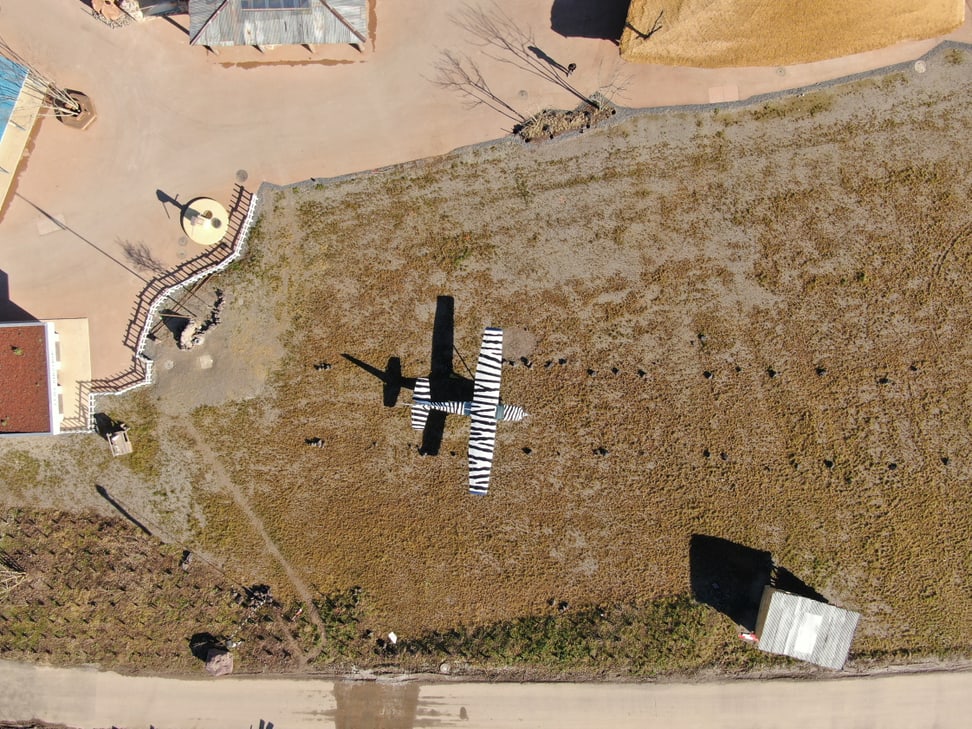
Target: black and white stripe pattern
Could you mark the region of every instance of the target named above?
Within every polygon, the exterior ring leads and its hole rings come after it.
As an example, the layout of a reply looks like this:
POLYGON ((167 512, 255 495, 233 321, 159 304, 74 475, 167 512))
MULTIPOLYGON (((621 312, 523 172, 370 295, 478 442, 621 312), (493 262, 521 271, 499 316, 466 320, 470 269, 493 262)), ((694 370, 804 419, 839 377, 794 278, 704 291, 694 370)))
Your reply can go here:
POLYGON ((520 421, 528 414, 519 405, 506 405, 499 402, 502 364, 502 329, 488 327, 484 332, 473 385, 473 401, 432 401, 430 380, 426 378, 417 378, 414 390, 414 397, 411 407, 411 424, 414 429, 421 430, 425 427, 429 413, 434 410, 451 414, 469 416, 471 420, 468 455, 469 473, 469 492, 476 495, 486 495, 488 491, 495 445, 497 421, 520 421))
POLYGON ((502 357, 502 330, 497 328, 486 328, 484 333, 475 375, 473 400, 470 409, 471 424, 468 456, 469 468, 469 489, 471 494, 484 495, 488 492, 495 443, 501 379, 502 357))
POLYGON ((496 417, 496 421, 513 422, 517 422, 522 420, 528 415, 522 406, 505 404, 500 403, 497 408, 496 417))
POLYGON ((456 415, 468 416, 470 413, 471 403, 467 401, 442 401, 438 402, 428 402, 428 409, 434 410, 456 415))
POLYGON ((429 378, 417 378, 413 394, 413 402, 411 408, 411 426, 413 429, 420 430, 424 429, 429 413, 428 402, 431 396, 430 383, 429 378))

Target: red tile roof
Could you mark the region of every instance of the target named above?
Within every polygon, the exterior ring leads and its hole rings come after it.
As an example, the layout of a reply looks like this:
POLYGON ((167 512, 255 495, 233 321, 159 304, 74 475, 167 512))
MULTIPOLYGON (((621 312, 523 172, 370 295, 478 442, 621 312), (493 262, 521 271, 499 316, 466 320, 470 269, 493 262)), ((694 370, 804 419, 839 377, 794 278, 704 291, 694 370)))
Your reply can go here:
POLYGON ((0 433, 51 433, 48 366, 45 328, 42 322, 9 326, 0 326, 0 433))

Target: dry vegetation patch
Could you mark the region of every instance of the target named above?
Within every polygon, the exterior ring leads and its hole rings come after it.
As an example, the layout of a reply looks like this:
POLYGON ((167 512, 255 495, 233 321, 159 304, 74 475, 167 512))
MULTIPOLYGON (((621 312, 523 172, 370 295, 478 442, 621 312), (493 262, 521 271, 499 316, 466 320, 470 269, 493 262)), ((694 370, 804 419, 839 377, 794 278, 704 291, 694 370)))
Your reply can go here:
POLYGON ((903 41, 937 37, 955 29, 964 21, 964 0, 886 0, 848 3, 843 0, 817 0, 811 7, 789 0, 632 0, 621 42, 621 56, 630 61, 707 67, 773 66, 797 64, 844 56, 885 47, 903 41))
POLYGON ((95 515, 21 509, 6 512, 0 519, 0 552, 6 565, 15 565, 27 577, 0 602, 0 652, 5 658, 73 665, 92 663, 120 671, 184 672, 201 670, 202 663, 190 648, 191 643, 234 636, 243 640, 237 660, 240 669, 247 672, 288 670, 296 666, 301 641, 307 646, 314 644, 306 622, 283 619, 283 607, 267 606, 258 611, 248 610, 241 602, 247 590, 197 556, 186 571, 180 567, 184 555, 181 547, 164 545, 123 520, 95 515))
POLYGON ((578 139, 534 149, 503 144, 336 183, 272 191, 255 247, 273 252, 256 268, 287 280, 271 297, 284 314, 289 348, 261 405, 231 411, 236 426, 227 430, 220 408, 207 411, 200 423, 244 483, 285 551, 326 592, 361 585, 367 598, 362 627, 413 636, 538 614, 550 598, 575 605, 618 604, 684 593, 689 583, 688 542, 693 533, 716 535, 768 551, 836 603, 864 613, 858 650, 947 650, 968 643, 969 508, 962 496, 969 436, 962 405, 970 394, 962 363, 970 308, 961 281, 967 276, 972 182, 962 161, 968 80, 939 62, 937 88, 903 79, 891 85, 872 80, 751 111, 632 119, 578 139), (527 423, 501 425, 493 490, 485 501, 464 494, 466 424, 450 419, 440 456, 421 457, 405 410, 381 407, 382 382, 340 358, 346 352, 381 369, 396 355, 407 378, 426 373, 435 298, 455 296, 457 351, 472 363, 482 325, 497 324, 531 333, 530 364, 506 367, 504 397, 533 413, 527 423), (245 450, 234 439, 243 430, 254 435, 245 450), (320 437, 326 448, 306 448, 304 439, 320 437), (311 367, 317 361, 337 363, 325 372, 311 367))
MULTIPOLYGON (((862 612, 855 655, 968 652, 972 625, 970 463, 968 349, 972 179, 969 172, 970 82, 962 64, 938 56, 922 76, 868 80, 795 99, 728 111, 636 116, 537 146, 510 141, 341 181, 264 189, 262 215, 245 260, 221 277, 226 321, 206 341, 244 366, 251 351, 269 376, 255 395, 157 419, 162 475, 174 442, 193 450, 178 421, 190 416, 289 563, 313 589, 329 636, 314 666, 497 667, 518 664, 592 675, 749 666, 760 655, 738 644, 730 620, 690 600, 690 538, 706 534, 763 551, 837 605, 862 612), (405 408, 383 407, 383 381, 343 357, 346 353, 381 371, 396 357, 406 378, 426 375, 438 296, 455 297, 455 371, 468 377, 485 324, 513 332, 502 396, 532 413, 527 422, 500 424, 491 493, 481 500, 465 493, 468 423, 449 417, 438 456, 422 456, 405 408), (402 638, 396 649, 386 643, 389 630, 402 638)), ((190 470, 195 534, 237 568, 265 569, 252 530, 203 470, 190 470)), ((319 636, 293 636, 310 650, 319 636)), ((290 600, 284 579, 273 589, 290 600)), ((123 398, 116 409, 138 410, 123 398)))
POLYGON ((527 142, 549 139, 571 132, 583 132, 615 115, 617 110, 605 99, 594 99, 592 103, 585 102, 573 110, 544 110, 514 127, 514 133, 527 142))

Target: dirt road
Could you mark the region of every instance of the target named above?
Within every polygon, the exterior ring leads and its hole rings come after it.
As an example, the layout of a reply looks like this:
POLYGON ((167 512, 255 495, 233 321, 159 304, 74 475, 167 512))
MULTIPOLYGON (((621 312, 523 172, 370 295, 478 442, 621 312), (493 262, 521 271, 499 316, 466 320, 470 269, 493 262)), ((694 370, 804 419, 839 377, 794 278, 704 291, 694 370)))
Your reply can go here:
POLYGON ((944 728, 966 726, 972 703, 972 672, 930 673, 815 681, 746 681, 691 684, 548 684, 389 683, 254 679, 193 680, 122 676, 93 670, 45 668, 0 661, 0 681, 7 688, 0 697, 0 717, 8 719, 35 718, 79 727, 210 729, 278 726, 282 729, 301 729, 305 727, 406 728, 429 725, 500 729, 511 727, 663 727, 677 729, 692 727, 757 729, 785 724, 790 728, 839 726, 890 729, 944 728))

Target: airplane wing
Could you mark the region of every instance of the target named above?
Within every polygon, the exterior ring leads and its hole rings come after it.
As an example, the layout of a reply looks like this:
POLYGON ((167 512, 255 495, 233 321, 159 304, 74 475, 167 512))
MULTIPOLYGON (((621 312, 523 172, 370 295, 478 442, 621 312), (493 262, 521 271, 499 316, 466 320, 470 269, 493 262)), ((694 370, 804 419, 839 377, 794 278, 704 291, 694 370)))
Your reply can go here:
POLYGON ((502 361, 502 330, 498 328, 485 328, 474 380, 474 389, 470 412, 471 423, 468 454, 469 468, 469 492, 476 495, 485 495, 488 491, 495 443, 497 422, 496 417, 499 402, 502 361))
POLYGON ((424 430, 429 414, 430 408, 428 407, 431 395, 430 392, 430 382, 428 378, 417 378, 413 393, 413 403, 411 409, 411 425, 414 430, 424 430))

